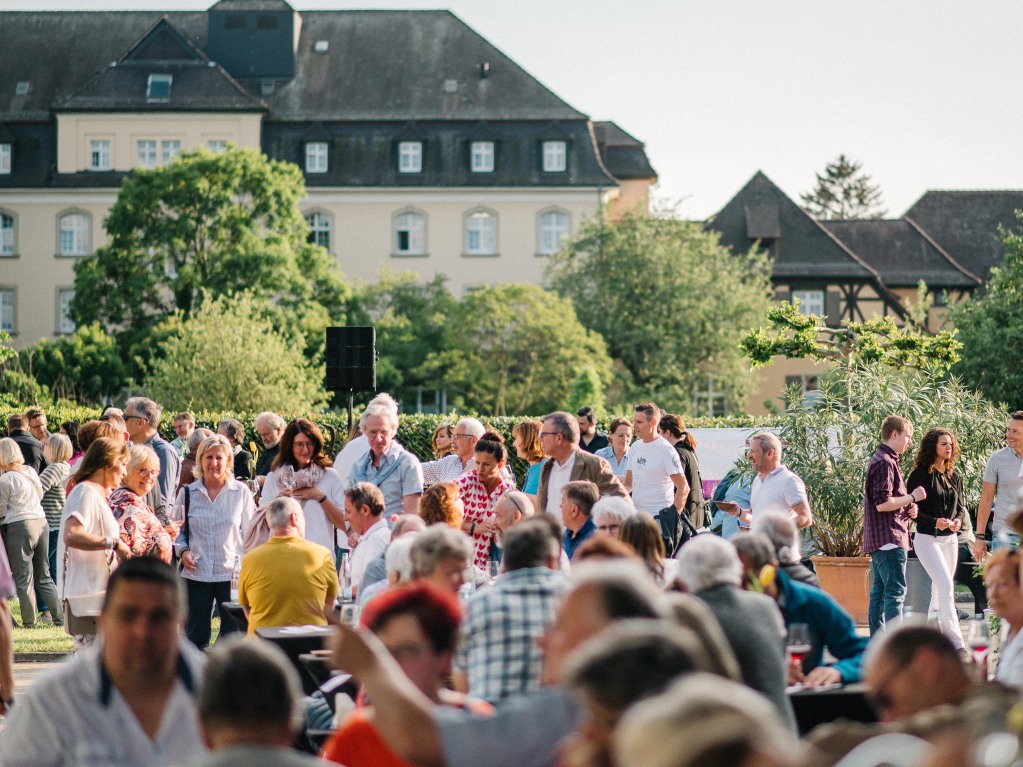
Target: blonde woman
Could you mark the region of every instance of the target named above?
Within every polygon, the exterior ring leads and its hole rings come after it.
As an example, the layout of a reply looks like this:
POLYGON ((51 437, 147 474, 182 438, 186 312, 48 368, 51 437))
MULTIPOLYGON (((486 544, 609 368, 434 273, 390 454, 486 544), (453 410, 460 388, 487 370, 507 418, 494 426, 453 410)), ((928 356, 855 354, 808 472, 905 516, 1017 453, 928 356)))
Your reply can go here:
MULTIPOLYGON (((0 524, 3 528, 3 538, 15 583, 24 627, 32 627, 36 624, 37 605, 34 594, 37 589, 48 606, 58 604, 57 594, 49 572, 48 541, 48 526, 41 502, 43 492, 39 479, 34 470, 24 465, 23 453, 17 443, 9 438, 2 438, 0 443, 0 524)), ((58 615, 56 622, 60 626, 62 622, 58 615)))
POLYGON ((246 485, 235 478, 233 468, 234 448, 223 435, 214 435, 202 441, 198 448, 194 470, 195 481, 182 488, 177 497, 176 508, 181 527, 175 545, 183 566, 182 575, 186 582, 188 601, 187 638, 201 650, 208 646, 211 634, 211 613, 215 605, 221 616, 220 636, 239 630, 222 605, 230 599, 231 578, 242 554, 243 534, 253 514, 253 498, 246 485))

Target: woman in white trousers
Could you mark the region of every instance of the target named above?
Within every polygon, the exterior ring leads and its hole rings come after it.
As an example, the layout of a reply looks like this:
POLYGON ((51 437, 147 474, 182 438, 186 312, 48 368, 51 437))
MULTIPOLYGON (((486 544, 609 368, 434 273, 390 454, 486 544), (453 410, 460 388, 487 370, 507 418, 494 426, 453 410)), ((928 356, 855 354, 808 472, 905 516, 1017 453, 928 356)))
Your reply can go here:
POLYGON ((954 577, 958 562, 958 534, 966 515, 963 492, 963 479, 953 467, 960 453, 954 434, 947 428, 936 428, 928 431, 923 438, 916 456, 913 469, 907 481, 907 488, 910 492, 917 487, 925 487, 926 498, 919 502, 914 547, 918 558, 930 577, 932 583, 930 613, 937 612, 939 627, 958 650, 964 647, 954 595, 954 577))

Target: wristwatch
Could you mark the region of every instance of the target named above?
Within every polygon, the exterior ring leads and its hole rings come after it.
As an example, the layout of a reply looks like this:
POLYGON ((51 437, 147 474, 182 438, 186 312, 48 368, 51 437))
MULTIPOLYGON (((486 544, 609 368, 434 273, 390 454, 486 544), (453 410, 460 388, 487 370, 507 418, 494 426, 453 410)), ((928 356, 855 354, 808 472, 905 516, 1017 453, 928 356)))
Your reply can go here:
POLYGON ((105 537, 105 550, 109 552, 114 550, 114 539, 111 537, 105 537))

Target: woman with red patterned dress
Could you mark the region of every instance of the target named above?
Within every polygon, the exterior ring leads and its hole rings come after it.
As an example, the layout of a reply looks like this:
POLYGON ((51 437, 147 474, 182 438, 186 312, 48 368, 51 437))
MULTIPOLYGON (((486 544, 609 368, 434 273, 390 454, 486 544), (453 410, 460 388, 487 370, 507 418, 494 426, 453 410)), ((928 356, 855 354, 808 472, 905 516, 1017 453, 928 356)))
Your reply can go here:
POLYGON ((496 501, 507 492, 516 488, 513 481, 501 475, 507 459, 507 453, 502 436, 492 431, 484 434, 477 442, 474 454, 475 469, 463 475, 456 481, 464 506, 464 515, 461 529, 470 535, 474 543, 473 564, 486 572, 497 525, 493 508, 496 501))

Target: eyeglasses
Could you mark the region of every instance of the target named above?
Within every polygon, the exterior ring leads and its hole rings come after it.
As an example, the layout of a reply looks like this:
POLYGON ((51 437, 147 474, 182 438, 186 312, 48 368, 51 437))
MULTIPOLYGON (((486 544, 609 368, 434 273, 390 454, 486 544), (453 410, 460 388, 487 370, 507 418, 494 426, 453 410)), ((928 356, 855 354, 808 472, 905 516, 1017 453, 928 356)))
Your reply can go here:
POLYGON ((549 432, 541 431, 540 434, 542 436, 556 436, 562 434, 559 432, 549 432))
POLYGON ((605 532, 612 534, 616 534, 621 526, 617 524, 612 524, 610 525, 598 525, 597 530, 605 532))
POLYGON ((137 470, 140 476, 147 477, 159 477, 160 469, 139 468, 137 470))
POLYGON ((292 443, 294 450, 310 450, 310 451, 314 449, 314 443, 306 441, 298 442, 300 441, 295 441, 292 443))
POLYGON ((455 433, 451 435, 451 440, 456 440, 462 438, 468 438, 472 436, 474 435, 472 435, 455 433))
POLYGON ((123 417, 125 421, 126 422, 132 419, 136 419, 142 421, 146 421, 146 419, 142 417, 135 415, 125 415, 123 417))

